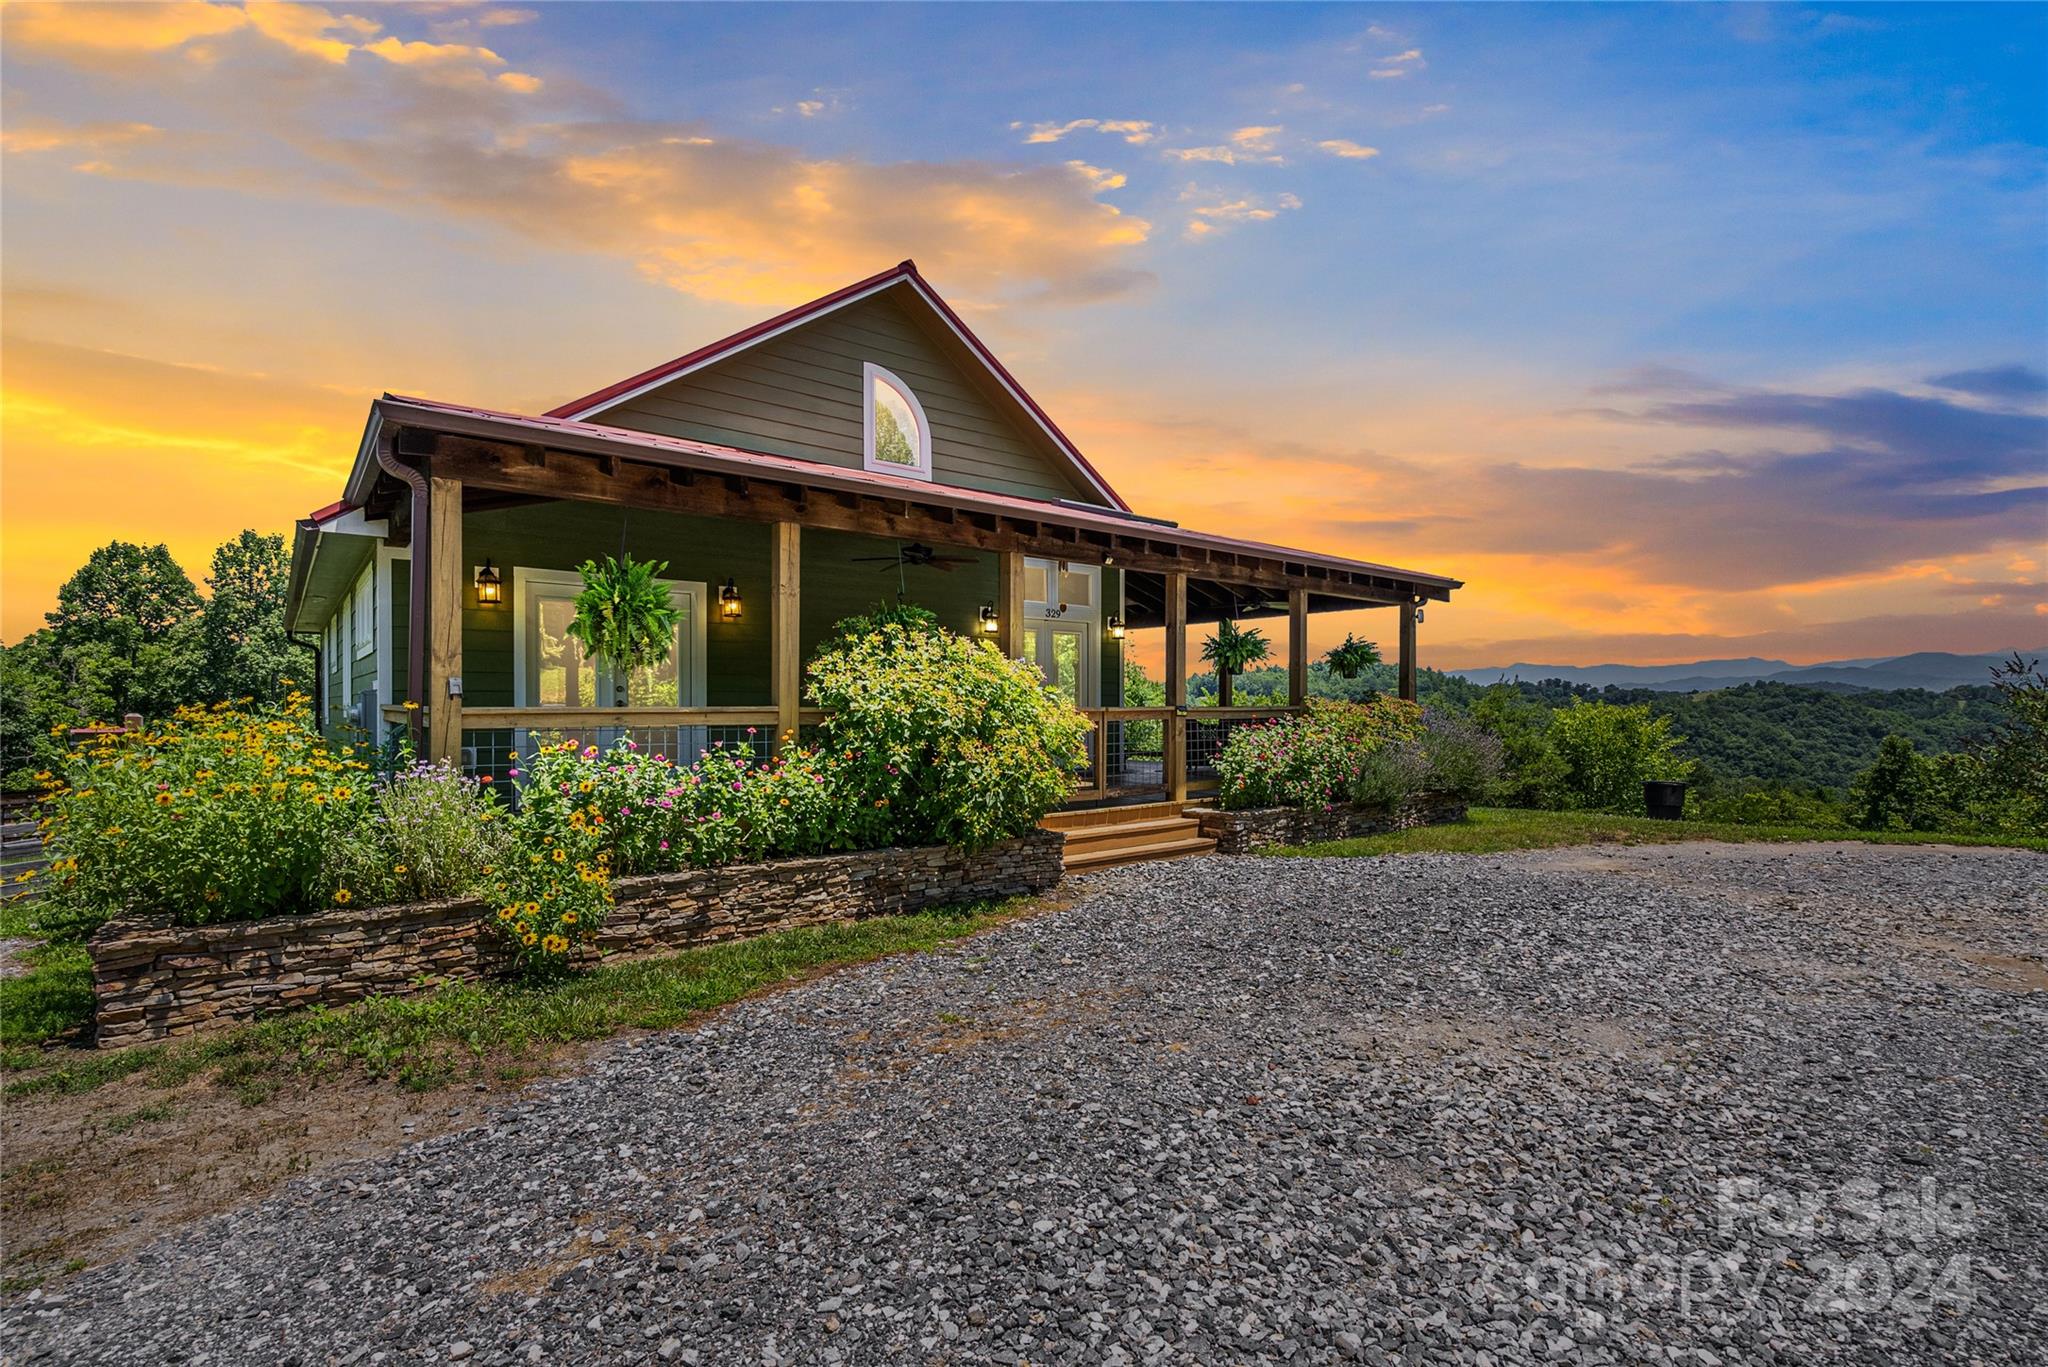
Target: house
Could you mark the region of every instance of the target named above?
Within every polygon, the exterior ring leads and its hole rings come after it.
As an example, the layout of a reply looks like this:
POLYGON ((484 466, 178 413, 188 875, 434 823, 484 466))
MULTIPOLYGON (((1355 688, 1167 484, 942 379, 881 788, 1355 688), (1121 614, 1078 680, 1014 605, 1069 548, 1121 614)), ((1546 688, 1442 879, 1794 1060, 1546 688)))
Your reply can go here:
POLYGON ((1273 710, 1186 708, 1189 623, 1289 615, 1292 703, 1305 698, 1308 614, 1382 606, 1397 612, 1401 694, 1413 697, 1417 609, 1461 586, 1439 575, 1198 532, 1136 512, 908 262, 537 416, 389 395, 374 402, 342 499, 297 524, 287 625, 320 647, 318 706, 330 725, 412 726, 421 753, 501 778, 539 738, 631 736, 680 759, 715 741, 766 748, 814 718, 800 704, 800 664, 836 620, 900 597, 930 609, 952 630, 989 635, 1011 656, 1031 660, 1096 723, 1077 802, 1182 797, 1201 788, 1226 727, 1273 710), (682 624, 668 664, 617 680, 566 636, 582 561, 622 551, 664 562, 682 624), (1124 707, 1122 654, 1130 632, 1164 630, 1168 707, 1124 707))

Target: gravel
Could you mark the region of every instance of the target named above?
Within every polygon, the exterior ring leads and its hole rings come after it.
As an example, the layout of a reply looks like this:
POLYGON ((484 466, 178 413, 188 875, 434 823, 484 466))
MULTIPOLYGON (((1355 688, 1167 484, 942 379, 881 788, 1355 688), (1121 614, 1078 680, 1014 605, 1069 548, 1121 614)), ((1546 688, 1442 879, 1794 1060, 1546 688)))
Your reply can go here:
POLYGON ((703 1028, 626 1042, 476 1128, 300 1181, 277 1198, 179 1233, 122 1262, 6 1304, 0 1351, 11 1362, 923 1363, 2038 1363, 2048 1356, 2048 1089, 2040 1046, 2048 1023, 2048 858, 2023 853, 1878 846, 1678 846, 1363 860, 1187 860, 1076 879, 1074 906, 930 955, 885 961, 743 1004, 703 1028))

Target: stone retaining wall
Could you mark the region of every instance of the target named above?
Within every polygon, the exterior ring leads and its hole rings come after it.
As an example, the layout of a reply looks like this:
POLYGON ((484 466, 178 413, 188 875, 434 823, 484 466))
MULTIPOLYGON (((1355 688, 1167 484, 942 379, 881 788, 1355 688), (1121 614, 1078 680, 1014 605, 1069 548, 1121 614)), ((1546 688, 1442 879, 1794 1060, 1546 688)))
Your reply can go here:
POLYGON ((1183 814, 1197 819, 1201 835, 1215 839, 1218 854, 1239 855, 1263 848, 1307 844, 1463 820, 1467 805, 1462 799, 1425 793, 1410 799, 1397 809, 1346 804, 1327 808, 1301 808, 1279 807, 1234 811, 1188 808, 1183 814))
MULTIPOLYGON (((429 980, 482 978, 502 966, 491 938, 480 934, 486 909, 473 900, 453 900, 191 927, 140 919, 111 921, 91 939, 98 1047, 124 1047, 299 1006, 345 1004, 370 995, 412 992, 429 980)), ((621 879, 614 912, 593 942, 598 952, 627 953, 678 949, 780 929, 1049 890, 1063 877, 1063 834, 1036 830, 972 855, 947 847, 868 851, 621 879)))

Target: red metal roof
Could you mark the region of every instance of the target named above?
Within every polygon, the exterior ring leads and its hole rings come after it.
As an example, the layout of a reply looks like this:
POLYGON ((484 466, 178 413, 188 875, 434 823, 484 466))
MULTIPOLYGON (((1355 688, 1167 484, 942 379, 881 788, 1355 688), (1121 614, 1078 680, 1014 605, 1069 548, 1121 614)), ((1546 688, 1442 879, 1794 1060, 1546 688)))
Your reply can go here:
POLYGON ((629 448, 709 469, 727 465, 808 486, 896 496, 921 504, 937 503, 1033 518, 1044 522, 1152 537, 1185 545, 1280 558, 1451 589, 1463 586, 1461 581, 1430 573, 1186 529, 1117 511, 949 485, 911 478, 547 415, 524 415, 412 397, 387 395, 374 405, 375 419, 447 430, 467 427, 472 434, 517 441, 519 431, 553 436, 568 449, 629 448))
POLYGON ((950 326, 1097 489, 1117 507, 1129 511, 1129 506, 971 329, 917 271, 914 261, 906 260, 896 266, 749 327, 734 334, 547 411, 544 416, 555 418, 581 418, 617 399, 740 350, 783 329, 829 311, 858 296, 897 282, 907 283, 950 326))

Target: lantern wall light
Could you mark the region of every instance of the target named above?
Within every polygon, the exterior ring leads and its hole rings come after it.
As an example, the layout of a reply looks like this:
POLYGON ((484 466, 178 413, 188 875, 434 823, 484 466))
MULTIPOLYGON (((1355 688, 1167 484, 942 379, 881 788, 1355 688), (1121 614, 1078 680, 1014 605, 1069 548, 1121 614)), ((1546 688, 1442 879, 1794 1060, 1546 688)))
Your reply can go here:
POLYGON ((492 607, 502 603, 502 577, 487 557, 485 562, 474 570, 474 583, 479 606, 492 607))
POLYGON ((984 604, 978 610, 978 621, 980 630, 984 635, 997 635, 1001 627, 997 610, 993 604, 984 604))
POLYGON ((1126 638, 1127 628, 1123 619, 1119 616, 1113 616, 1108 619, 1107 626, 1108 633, 1113 639, 1122 640, 1126 638))
POLYGON ((741 620, 743 613, 743 604, 741 594, 732 578, 728 577, 727 581, 718 589, 718 602, 720 619, 725 622, 735 622, 741 620))

